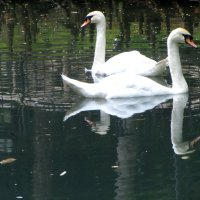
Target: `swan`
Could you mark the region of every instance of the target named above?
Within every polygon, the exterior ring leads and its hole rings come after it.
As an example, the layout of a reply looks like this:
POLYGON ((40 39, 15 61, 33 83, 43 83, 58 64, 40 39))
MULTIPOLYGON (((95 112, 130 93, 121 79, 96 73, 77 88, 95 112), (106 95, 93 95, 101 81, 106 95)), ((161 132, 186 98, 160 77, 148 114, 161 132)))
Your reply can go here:
POLYGON ((104 98, 108 99, 113 98, 123 98, 144 96, 165 95, 169 94, 173 94, 188 93, 188 86, 183 74, 180 60, 179 51, 179 43, 186 43, 194 47, 197 47, 193 41, 193 38, 190 33, 186 30, 182 28, 178 28, 173 30, 168 37, 167 42, 168 57, 170 72, 172 80, 172 87, 167 87, 160 84, 146 77, 138 75, 133 75, 129 73, 122 73, 113 75, 106 77, 97 83, 87 83, 72 79, 62 74, 62 78, 65 84, 66 83, 77 92, 83 96, 89 98, 104 98))
POLYGON ((84 27, 91 23, 95 23, 97 31, 96 44, 93 64, 91 70, 86 69, 85 71, 91 71, 93 77, 98 76, 108 76, 114 74, 121 73, 126 71, 130 71, 130 73, 134 74, 138 74, 144 76, 158 76, 162 75, 165 70, 168 63, 167 58, 158 62, 147 57, 143 55, 138 51, 133 50, 135 51, 125 52, 121 53, 112 57, 105 62, 105 54, 106 38, 105 34, 106 30, 106 21, 105 17, 103 13, 99 11, 93 11, 88 14, 85 18, 85 20, 81 27, 84 27))

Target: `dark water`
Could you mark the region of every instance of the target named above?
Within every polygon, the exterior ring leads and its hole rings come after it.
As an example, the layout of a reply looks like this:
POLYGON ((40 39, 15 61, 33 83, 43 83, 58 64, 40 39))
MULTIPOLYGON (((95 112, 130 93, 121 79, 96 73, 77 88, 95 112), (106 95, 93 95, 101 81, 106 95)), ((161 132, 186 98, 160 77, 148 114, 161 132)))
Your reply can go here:
MULTIPOLYGON (((177 27, 185 27, 192 33, 197 44, 200 40, 199 31, 200 8, 197 1, 184 1, 180 4, 176 2, 162 4, 157 1, 119 1, 101 1, 93 3, 89 1, 46 1, 42 3, 1 3, 0 9, 1 15, 0 46, 0 160, 15 158, 14 162, 0 165, 0 191, 1 199, 56 200, 94 199, 139 200, 173 199, 180 200, 199 199, 200 167, 200 154, 198 138, 200 134, 200 101, 199 94, 200 80, 199 65, 200 51, 186 46, 180 48, 183 70, 190 89, 189 95, 182 95, 171 97, 159 97, 104 101, 86 100, 79 97, 69 88, 63 86, 60 75, 62 71, 79 80, 91 82, 91 77, 85 75, 84 68, 92 65, 95 42, 95 27, 91 25, 84 30, 79 30, 85 15, 91 10, 101 10, 105 12, 107 23, 107 58, 120 52, 136 49, 149 57, 159 60, 166 57, 166 39, 171 30, 177 27), (62 122, 65 116, 67 121, 62 122)), ((166 75, 166 80, 170 83, 170 76, 166 75)))

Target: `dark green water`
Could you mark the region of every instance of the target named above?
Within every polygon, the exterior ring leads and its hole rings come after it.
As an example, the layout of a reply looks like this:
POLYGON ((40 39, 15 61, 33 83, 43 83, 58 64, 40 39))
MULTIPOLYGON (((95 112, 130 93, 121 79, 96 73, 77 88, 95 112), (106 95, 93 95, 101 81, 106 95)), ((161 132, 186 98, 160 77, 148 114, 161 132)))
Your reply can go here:
MULTIPOLYGON (((92 82, 91 77, 84 74, 84 68, 92 66, 96 32, 94 25, 80 31, 80 27, 86 14, 93 10, 101 10, 105 12, 107 23, 107 49, 106 54, 108 58, 120 52, 136 49, 154 59, 159 60, 166 57, 166 39, 171 30, 177 27, 185 27, 192 33, 197 44, 200 40, 200 10, 198 3, 194 1, 185 4, 173 3, 164 5, 158 2, 148 1, 144 3, 140 1, 103 1, 92 3, 88 1, 57 1, 47 1, 33 4, 23 3, 5 3, 0 6, 1 17, 0 26, 0 154, 0 160, 15 158, 15 162, 0 165, 0 185, 1 199, 7 200, 14 199, 39 200, 112 200, 173 200, 199 200, 200 164, 200 154, 198 138, 200 134, 200 107, 199 88, 200 84, 199 63, 200 53, 199 48, 193 49, 185 45, 180 48, 183 70, 190 89, 189 95, 183 95, 171 97, 154 97, 106 101, 88 100, 82 99, 69 88, 63 86, 60 75, 63 71, 69 76, 83 81, 92 82), (195 139, 196 143, 194 149, 188 145, 195 139), (65 116, 67 121, 62 122, 65 116)), ((171 83, 170 76, 166 75, 166 82, 171 83)))

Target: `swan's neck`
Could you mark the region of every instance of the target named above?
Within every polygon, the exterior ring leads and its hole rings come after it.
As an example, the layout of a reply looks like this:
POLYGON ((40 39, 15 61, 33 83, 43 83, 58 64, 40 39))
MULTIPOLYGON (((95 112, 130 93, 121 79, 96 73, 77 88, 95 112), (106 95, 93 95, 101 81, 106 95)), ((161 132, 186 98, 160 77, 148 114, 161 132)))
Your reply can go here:
POLYGON ((168 54, 169 64, 172 81, 172 88, 175 94, 176 93, 183 93, 188 91, 188 86, 186 81, 183 75, 180 58, 179 51, 179 49, 178 44, 173 42, 174 41, 169 40, 168 43, 168 54))
POLYGON ((96 47, 95 48, 94 59, 92 68, 94 68, 99 65, 101 65, 105 63, 105 51, 106 39, 106 35, 105 37, 106 33, 105 34, 106 30, 106 24, 105 20, 102 20, 101 22, 97 24, 96 29, 97 27, 96 47))

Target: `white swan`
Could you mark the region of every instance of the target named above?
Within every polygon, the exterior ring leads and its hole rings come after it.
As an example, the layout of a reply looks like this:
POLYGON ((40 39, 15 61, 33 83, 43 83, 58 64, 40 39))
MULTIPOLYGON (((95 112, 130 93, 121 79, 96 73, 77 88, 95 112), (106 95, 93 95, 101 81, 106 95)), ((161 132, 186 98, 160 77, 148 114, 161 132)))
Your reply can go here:
POLYGON ((169 66, 172 79, 172 86, 171 88, 163 86, 156 82, 146 77, 138 75, 133 75, 129 73, 124 73, 113 75, 106 77, 97 83, 87 83, 75 80, 67 77, 68 76, 62 75, 63 79, 66 83, 80 94, 86 97, 91 98, 117 98, 147 96, 184 93, 188 92, 188 86, 186 81, 183 75, 182 70, 179 53, 179 43, 185 43, 189 44, 194 47, 197 47, 192 40, 193 39, 190 33, 186 30, 182 28, 177 28, 171 32, 168 38, 167 43, 168 54, 169 66))
POLYGON ((106 30, 106 21, 105 17, 103 13, 99 11, 93 11, 88 14, 85 18, 85 20, 81 27, 84 27, 91 23, 95 23, 97 31, 96 44, 93 64, 91 70, 93 78, 95 75, 106 76, 123 72, 128 71, 133 74, 138 74, 144 76, 158 76, 162 75, 165 70, 168 63, 167 59, 165 59, 159 62, 157 62, 141 54, 137 51, 124 52, 114 56, 105 62, 105 54, 106 38, 105 34, 106 30))

